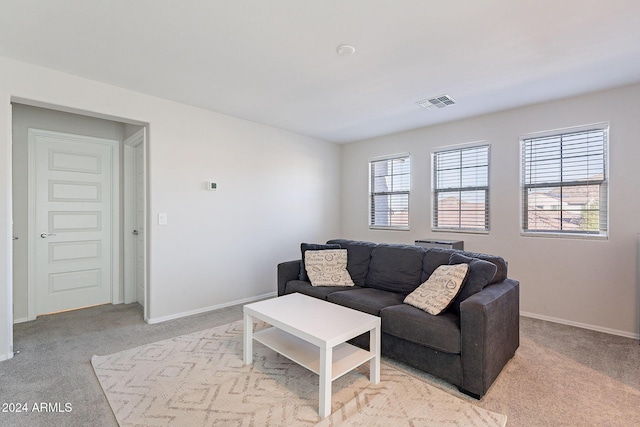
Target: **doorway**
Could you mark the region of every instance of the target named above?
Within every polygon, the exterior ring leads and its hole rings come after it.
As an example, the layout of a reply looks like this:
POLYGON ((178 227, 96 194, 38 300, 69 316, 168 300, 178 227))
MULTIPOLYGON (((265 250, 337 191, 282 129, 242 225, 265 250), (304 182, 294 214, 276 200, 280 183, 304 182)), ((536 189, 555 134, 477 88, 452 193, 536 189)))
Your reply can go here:
MULTIPOLYGON (((83 307, 94 304, 132 302, 124 296, 130 292, 124 279, 129 273, 125 261, 139 255, 132 253, 125 243, 124 212, 131 209, 129 202, 123 195, 129 183, 123 166, 127 157, 124 142, 128 137, 142 132, 137 144, 141 146, 142 163, 146 165, 146 136, 144 123, 131 124, 117 119, 103 118, 28 105, 21 101, 12 103, 13 170, 14 244, 13 253, 14 323, 33 320, 40 314, 83 307), (38 162, 50 171, 33 178, 32 174, 38 162), (36 191, 29 191, 29 176, 35 189, 38 184, 44 196, 38 196, 36 191), (33 140, 40 139, 29 151, 29 127, 33 140), (37 282, 45 283, 42 288, 31 285, 37 282), (60 138, 72 139, 65 143, 60 138)), ((142 270, 142 299, 146 320, 146 238, 142 238, 141 260, 136 267, 142 270)), ((146 205, 146 169, 141 176, 143 192, 140 197, 146 205)), ((142 222, 146 223, 146 209, 142 206, 142 222)))

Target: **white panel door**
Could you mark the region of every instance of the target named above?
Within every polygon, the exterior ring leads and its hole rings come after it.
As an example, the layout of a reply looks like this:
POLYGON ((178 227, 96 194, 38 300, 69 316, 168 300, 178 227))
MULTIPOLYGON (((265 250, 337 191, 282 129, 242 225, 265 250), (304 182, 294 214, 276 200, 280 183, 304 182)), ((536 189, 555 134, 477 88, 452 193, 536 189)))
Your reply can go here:
POLYGON ((34 216, 34 228, 30 233, 34 249, 33 264, 35 310, 37 315, 112 302, 112 208, 115 191, 112 180, 113 168, 113 151, 117 146, 115 141, 42 131, 30 130, 31 153, 35 156, 33 182, 34 190, 31 209, 35 207, 34 216))

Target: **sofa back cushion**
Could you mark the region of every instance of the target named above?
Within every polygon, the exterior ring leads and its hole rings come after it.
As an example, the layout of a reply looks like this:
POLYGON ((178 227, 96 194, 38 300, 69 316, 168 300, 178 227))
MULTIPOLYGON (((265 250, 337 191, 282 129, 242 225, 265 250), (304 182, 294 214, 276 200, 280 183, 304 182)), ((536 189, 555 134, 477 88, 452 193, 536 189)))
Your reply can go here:
POLYGON ((327 245, 338 245, 342 248, 347 250, 347 269, 355 285, 360 286, 364 286, 369 269, 371 254, 376 245, 375 243, 342 239, 335 239, 327 241, 327 245))
POLYGON ((371 260, 368 273, 365 282, 365 286, 377 289, 408 294, 417 288, 421 283, 423 264, 423 259, 425 252, 423 248, 416 246, 408 245, 378 244, 373 250, 371 254, 371 260))
POLYGON ((450 257, 454 254, 460 254, 471 258, 475 258, 490 262, 495 265, 497 270, 494 277, 489 284, 497 283, 506 279, 507 277, 507 263, 502 257, 493 255, 464 251, 440 248, 427 248, 423 263, 422 282, 426 281, 436 268, 441 265, 449 264, 450 257))
POLYGON ((428 280, 428 279, 439 266, 449 264, 450 255, 456 251, 452 250, 439 248, 429 248, 425 250, 425 255, 423 259, 423 268, 421 280, 421 283, 423 283, 428 280))
POLYGON ((474 258, 490 262, 496 266, 496 272, 492 280, 490 280, 489 284, 497 283, 507 279, 507 263, 503 258, 499 256, 480 253, 476 253, 472 252, 462 251, 461 254, 467 257, 474 258))
POLYGON ((469 297, 481 291, 486 286, 490 284, 495 276, 497 269, 496 265, 490 262, 481 259, 468 257, 459 253, 452 254, 449 263, 453 265, 465 263, 469 265, 469 270, 461 290, 450 305, 450 310, 459 316, 460 312, 460 303, 469 297))

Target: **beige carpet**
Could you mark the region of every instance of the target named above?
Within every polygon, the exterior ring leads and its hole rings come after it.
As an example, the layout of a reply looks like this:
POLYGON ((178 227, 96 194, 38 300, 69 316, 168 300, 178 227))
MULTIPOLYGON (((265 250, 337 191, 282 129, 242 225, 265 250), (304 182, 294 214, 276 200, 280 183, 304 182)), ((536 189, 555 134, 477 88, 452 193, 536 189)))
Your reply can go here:
POLYGON ((333 381, 332 414, 324 420, 317 415, 318 395, 318 376, 259 344, 254 344, 254 365, 244 366, 242 359, 242 322, 234 323, 104 356, 93 356, 92 365, 120 426, 282 426, 305 425, 333 426, 337 425, 370 426, 506 426, 506 416, 484 410, 436 388, 417 378, 383 363, 380 384, 372 386, 368 380, 368 364, 333 381))
MULTIPOLYGON (((509 427, 573 427, 577 426, 612 427, 640 426, 640 391, 534 341, 525 337, 521 337, 520 346, 514 357, 506 366, 486 395, 478 405, 486 409, 509 414, 509 427)), ((636 347, 638 343, 632 342, 629 347, 636 347)), ((611 360, 610 364, 615 364, 616 360, 611 360)), ((586 352, 585 359, 590 358, 586 352)))

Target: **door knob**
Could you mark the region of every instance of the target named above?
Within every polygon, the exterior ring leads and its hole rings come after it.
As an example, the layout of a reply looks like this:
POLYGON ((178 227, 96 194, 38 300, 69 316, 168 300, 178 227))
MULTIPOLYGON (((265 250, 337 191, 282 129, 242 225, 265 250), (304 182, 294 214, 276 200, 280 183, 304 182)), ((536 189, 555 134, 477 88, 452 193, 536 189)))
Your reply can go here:
POLYGON ((132 234, 137 236, 138 234, 139 236, 139 232, 138 230, 134 230, 133 229, 132 234))
POLYGON ((50 233, 44 232, 40 234, 41 239, 42 238, 46 238, 50 236, 56 236, 56 234, 54 233, 50 233))

